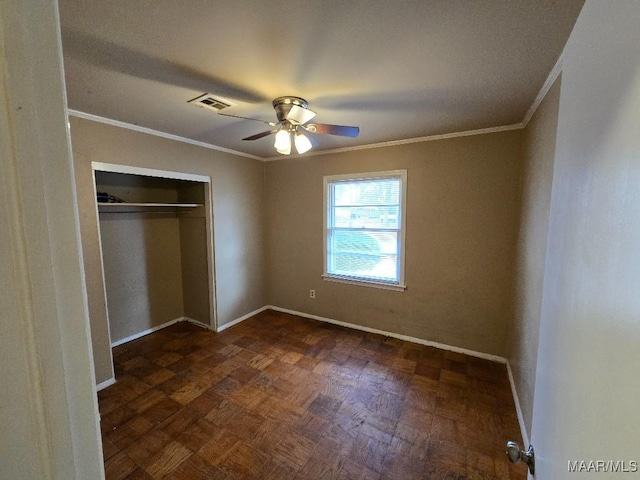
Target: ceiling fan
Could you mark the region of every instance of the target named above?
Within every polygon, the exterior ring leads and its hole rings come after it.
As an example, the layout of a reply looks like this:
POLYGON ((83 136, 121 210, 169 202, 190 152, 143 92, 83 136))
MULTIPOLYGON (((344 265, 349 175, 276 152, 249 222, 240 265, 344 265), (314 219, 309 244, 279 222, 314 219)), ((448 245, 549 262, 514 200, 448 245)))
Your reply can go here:
POLYGON ((272 103, 275 110, 278 121, 273 122, 223 113, 218 114, 248 120, 260 121, 276 128, 268 130, 242 139, 250 141, 259 139, 275 133, 275 141, 274 146, 279 154, 290 155, 293 145, 299 154, 305 153, 318 143, 303 133, 307 132, 319 134, 328 134, 356 138, 359 133, 359 127, 316 123, 309 123, 317 114, 309 109, 307 101, 299 97, 289 96, 275 98, 272 103))

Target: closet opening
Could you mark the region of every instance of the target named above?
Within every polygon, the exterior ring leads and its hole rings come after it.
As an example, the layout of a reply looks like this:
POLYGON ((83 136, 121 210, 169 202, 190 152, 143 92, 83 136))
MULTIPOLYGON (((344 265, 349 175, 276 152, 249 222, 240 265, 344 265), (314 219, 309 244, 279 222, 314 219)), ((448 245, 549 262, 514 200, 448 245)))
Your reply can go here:
POLYGON ((210 177, 184 173, 93 162, 101 257, 103 265, 105 293, 111 348, 180 321, 189 321, 215 331, 216 326, 212 200, 211 181, 210 177))

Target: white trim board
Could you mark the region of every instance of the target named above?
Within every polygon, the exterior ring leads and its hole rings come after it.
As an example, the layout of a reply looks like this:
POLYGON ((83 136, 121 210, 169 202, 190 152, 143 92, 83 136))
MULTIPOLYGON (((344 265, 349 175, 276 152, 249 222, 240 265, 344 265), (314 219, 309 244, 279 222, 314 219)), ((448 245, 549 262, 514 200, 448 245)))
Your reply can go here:
POLYGON ((561 54, 538 93, 536 97, 525 115, 521 123, 523 128, 527 126, 529 122, 546 96, 552 86, 562 71, 563 54, 561 54))
MULTIPOLYGON (((111 344, 111 348, 113 348, 137 339, 180 322, 185 321, 206 329, 210 329, 207 325, 188 317, 180 317, 147 330, 142 331, 112 343, 111 344)), ((116 383, 115 377, 112 377, 96 385, 96 391, 100 391, 116 383)))
POLYGON ((177 323, 186 319, 186 317, 180 317, 173 320, 169 321, 165 323, 151 328, 137 333, 116 341, 111 343, 111 349, 121 345, 137 339, 150 334, 161 329, 165 328, 177 323))
POLYGON ((508 376, 516 409, 517 417, 525 449, 529 444, 529 438, 522 411, 519 399, 517 392, 513 375, 511 367, 509 361, 506 362, 507 368, 508 376))
POLYGON ((211 329, 210 327, 203 323, 188 317, 180 317, 162 324, 140 332, 116 341, 111 344, 111 348, 113 348, 137 339, 150 334, 156 331, 166 328, 179 322, 185 321, 206 329, 211 329))
POLYGON ((69 108, 68 115, 113 126, 156 136, 201 147, 228 153, 265 162, 308 157, 354 151, 388 147, 392 146, 446 139, 521 129, 525 127, 524 123, 520 123, 502 126, 456 132, 377 143, 319 151, 311 151, 302 155, 294 154, 286 156, 263 157, 245 153, 175 135, 128 123, 75 110, 69 108))
MULTIPOLYGON (((236 319, 224 324, 217 328, 216 333, 223 331, 244 321, 260 313, 269 309, 280 312, 333 324, 353 329, 381 335, 398 339, 409 342, 433 347, 445 350, 463 354, 507 365, 507 367, 514 397, 519 413, 519 420, 522 418, 510 368, 507 359, 503 357, 440 343, 396 333, 372 328, 293 310, 271 305, 266 305, 236 319)), ((182 321, 186 321, 192 323, 205 329, 210 329, 207 325, 187 317, 180 317, 163 324, 127 337, 112 343, 111 346, 113 348, 150 334, 161 329, 165 328, 182 321)), ((101 385, 107 382, 102 382, 101 385)))
POLYGON ((463 354, 487 360, 506 365, 507 371, 515 406, 522 439, 525 446, 529 445, 529 438, 516 389, 511 367, 507 359, 502 357, 431 341, 371 328, 314 315, 270 305, 268 308, 273 310, 329 323, 354 329, 387 336, 410 342, 434 347, 440 349, 463 354))
POLYGON ((354 151, 389 147, 408 144, 434 141, 462 137, 502 132, 506 131, 522 129, 525 125, 521 122, 516 124, 457 132, 413 138, 385 142, 333 149, 320 151, 311 151, 302 155, 296 154, 285 156, 277 156, 264 158, 264 161, 274 161, 288 159, 301 158, 354 151))
POLYGON ((211 184, 211 178, 207 176, 187 173, 155 169, 119 164, 106 163, 93 161, 91 162, 93 171, 97 171, 154 177, 178 180, 184 180, 211 184))
POLYGON ((249 313, 243 316, 229 322, 219 326, 216 330, 216 332, 220 332, 242 322, 243 321, 268 309, 272 307, 266 305, 249 313))
POLYGON ((535 113, 551 87, 562 71, 563 52, 558 59, 538 93, 536 97, 525 114, 521 122, 514 124, 434 135, 370 144, 319 151, 311 151, 302 155, 296 154, 285 156, 280 155, 269 157, 263 157, 246 153, 191 139, 112 119, 71 109, 68 109, 68 115, 131 130, 206 148, 220 151, 265 162, 289 159, 302 158, 353 151, 387 147, 407 144, 441 140, 460 137, 493 133, 521 129, 525 128, 535 113))
POLYGON ((116 381, 115 377, 112 377, 96 385, 96 392, 98 392, 116 383, 116 381))
MULTIPOLYGON (((444 344, 395 333, 354 324, 271 305, 266 305, 227 323, 217 328, 216 333, 221 332, 246 320, 268 309, 337 325, 353 329, 386 336, 414 343, 463 354, 487 360, 506 365, 522 438, 525 445, 529 445, 529 439, 515 384, 511 367, 507 359, 502 357, 444 344)), ((112 344, 112 348, 136 339, 172 325, 181 321, 187 321, 207 329, 208 326, 187 317, 181 317, 164 324, 126 338, 112 344)), ((116 383, 115 377, 96 385, 96 390, 99 391, 116 383)))
POLYGON ((445 350, 463 354, 503 364, 507 364, 507 359, 503 357, 498 356, 475 351, 440 343, 418 338, 377 329, 341 321, 288 309, 270 305, 268 308, 277 311, 320 321, 370 333, 378 334, 414 343, 433 347, 445 350))
POLYGON ((188 317, 180 317, 149 329, 145 330, 111 343, 111 348, 113 348, 150 334, 154 332, 168 327, 182 321, 188 322, 200 327, 217 332, 220 332, 258 314, 270 308, 269 306, 264 306, 241 317, 222 325, 215 330, 212 329, 207 325, 188 317))
POLYGON ((126 129, 184 143, 205 148, 219 151, 239 156, 262 161, 263 157, 260 157, 207 143, 168 133, 112 119, 71 109, 67 109, 68 115, 80 118, 126 129))

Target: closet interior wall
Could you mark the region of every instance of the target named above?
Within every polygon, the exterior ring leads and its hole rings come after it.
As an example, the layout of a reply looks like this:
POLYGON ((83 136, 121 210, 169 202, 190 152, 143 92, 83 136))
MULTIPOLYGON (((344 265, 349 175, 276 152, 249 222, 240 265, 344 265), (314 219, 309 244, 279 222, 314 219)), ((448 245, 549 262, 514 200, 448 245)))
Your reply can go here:
POLYGON ((214 328, 210 300, 211 278, 207 253, 209 232, 206 219, 205 183, 199 182, 95 170, 96 191, 124 200, 123 204, 98 204, 100 232, 111 343, 115 344, 173 321, 186 318, 214 328), (157 204, 173 205, 186 203, 199 205, 191 208, 161 206, 157 204), (138 204, 154 204, 146 207, 138 204))

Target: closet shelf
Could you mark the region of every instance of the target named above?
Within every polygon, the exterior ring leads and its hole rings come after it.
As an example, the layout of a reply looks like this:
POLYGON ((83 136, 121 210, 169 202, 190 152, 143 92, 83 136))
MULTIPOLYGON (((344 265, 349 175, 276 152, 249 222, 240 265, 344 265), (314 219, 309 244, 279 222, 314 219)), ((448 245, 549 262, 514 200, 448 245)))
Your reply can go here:
POLYGON ((122 203, 113 203, 99 202, 97 203, 99 211, 104 212, 121 213, 138 211, 141 209, 151 211, 165 209, 186 210, 198 208, 203 206, 203 204, 197 203, 130 203, 126 202, 122 203))
POLYGON ((195 203, 133 203, 126 202, 120 203, 116 203, 98 202, 99 207, 175 207, 194 208, 198 207, 203 206, 203 204, 195 203))

